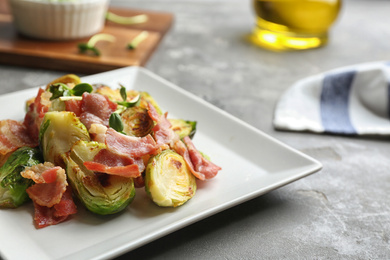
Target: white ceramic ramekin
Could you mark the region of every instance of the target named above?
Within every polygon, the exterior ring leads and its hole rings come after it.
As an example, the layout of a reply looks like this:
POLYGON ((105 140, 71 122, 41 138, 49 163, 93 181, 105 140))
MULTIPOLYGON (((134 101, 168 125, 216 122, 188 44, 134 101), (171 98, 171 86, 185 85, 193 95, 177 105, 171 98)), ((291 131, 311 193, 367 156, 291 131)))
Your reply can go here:
POLYGON ((19 32, 27 36, 40 39, 53 40, 71 40, 90 36, 97 33, 102 30, 105 20, 105 16, 108 8, 109 0, 74 0, 64 1, 42 0, 9 0, 10 7, 12 12, 14 24, 19 32))

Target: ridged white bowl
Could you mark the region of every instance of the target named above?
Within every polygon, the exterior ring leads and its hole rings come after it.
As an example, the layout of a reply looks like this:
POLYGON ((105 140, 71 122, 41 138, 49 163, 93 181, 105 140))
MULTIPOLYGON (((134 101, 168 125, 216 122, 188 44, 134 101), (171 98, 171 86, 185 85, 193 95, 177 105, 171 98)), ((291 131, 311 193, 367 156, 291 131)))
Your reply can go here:
POLYGON ((104 25, 105 19, 105 15, 107 11, 109 0, 81 0, 65 1, 35 0, 9 0, 15 26, 20 33, 35 38, 50 40, 68 40, 81 38, 90 36, 101 31, 104 25))

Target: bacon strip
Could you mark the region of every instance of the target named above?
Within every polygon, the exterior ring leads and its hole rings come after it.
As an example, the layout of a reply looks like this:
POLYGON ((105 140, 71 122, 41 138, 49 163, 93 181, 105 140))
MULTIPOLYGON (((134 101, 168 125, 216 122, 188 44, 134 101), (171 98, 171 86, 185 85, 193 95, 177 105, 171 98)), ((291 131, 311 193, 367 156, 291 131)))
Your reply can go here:
POLYGON ((82 100, 76 100, 72 99, 64 102, 65 104, 65 110, 71 112, 72 112, 78 117, 80 116, 82 112, 81 109, 82 100))
POLYGON ((222 168, 216 165, 205 158, 201 154, 196 148, 188 136, 183 138, 183 142, 179 140, 174 144, 174 150, 181 155, 182 155, 194 176, 201 180, 210 179, 216 176, 217 174, 222 168))
POLYGON ((156 124, 152 130, 153 131, 155 140, 158 145, 171 144, 172 144, 177 140, 179 139, 178 135, 171 129, 171 124, 167 118, 167 113, 163 115, 158 114, 155 108, 152 104, 148 103, 148 113, 152 120, 156 122, 156 124))
POLYGON ((72 195, 67 183, 66 178, 65 170, 58 166, 54 166, 51 162, 46 162, 42 164, 35 165, 31 167, 27 167, 21 174, 24 178, 28 178, 34 180, 35 184, 30 187, 26 190, 30 198, 33 200, 35 209, 35 214, 34 218, 36 227, 40 228, 59 223, 67 219, 69 215, 77 213, 76 206, 72 199, 72 195))
POLYGON ((43 228, 51 225, 55 225, 64 221, 71 215, 77 213, 77 208, 73 201, 70 186, 68 186, 61 199, 59 203, 51 207, 42 206, 34 202, 34 220, 36 228, 43 228))
POLYGON ((129 156, 131 158, 139 158, 145 155, 153 153, 158 149, 158 146, 154 140, 150 135, 140 138, 141 137, 135 137, 124 135, 118 132, 111 128, 109 128, 106 133, 106 144, 109 150, 114 153, 125 156, 129 156))
POLYGON ((29 133, 26 127, 23 123, 13 120, 0 120, 0 155, 5 155, 16 150, 21 147, 25 146, 32 147, 38 146, 38 142, 30 138, 29 133))
POLYGON ((143 160, 140 158, 131 158, 130 156, 121 154, 115 153, 108 149, 102 149, 97 153, 92 161, 84 162, 84 166, 91 171, 104 173, 126 177, 130 177, 135 178, 140 176, 145 167, 143 160))
POLYGON ((205 158, 201 155, 201 154, 196 148, 191 140, 188 136, 187 136, 183 138, 183 141, 186 145, 189 152, 189 155, 196 171, 201 173, 206 177, 204 178, 209 179, 215 177, 217 174, 222 168, 216 165, 205 158))
POLYGON ((54 166, 52 163, 46 162, 42 164, 35 165, 31 167, 27 167, 21 174, 24 178, 28 178, 34 180, 35 184, 30 187, 26 190, 29 196, 33 201, 41 206, 51 207, 60 202, 62 196, 66 189, 67 184, 65 170, 58 166, 54 166))
POLYGON ((85 162, 84 161, 84 166, 88 169, 93 171, 105 173, 124 177, 130 177, 134 178, 139 176, 142 174, 139 170, 138 165, 134 164, 123 166, 107 166, 103 164, 95 162, 89 161, 85 162))
MULTIPOLYGON (((81 113, 80 114, 80 120, 88 129, 92 126, 90 125, 95 123, 100 124, 107 126, 109 125, 109 118, 112 113, 116 110, 117 104, 108 99, 106 96, 98 94, 90 94, 86 92, 82 96, 82 101, 80 104, 81 108, 80 109, 81 113)), ((77 108, 71 108, 76 109, 77 108)))
POLYGON ((29 108, 26 114, 23 122, 28 131, 30 136, 34 142, 38 143, 40 126, 43 120, 44 114, 48 111, 51 104, 50 100, 51 94, 50 92, 46 92, 44 89, 40 88, 34 102, 30 104, 29 108))

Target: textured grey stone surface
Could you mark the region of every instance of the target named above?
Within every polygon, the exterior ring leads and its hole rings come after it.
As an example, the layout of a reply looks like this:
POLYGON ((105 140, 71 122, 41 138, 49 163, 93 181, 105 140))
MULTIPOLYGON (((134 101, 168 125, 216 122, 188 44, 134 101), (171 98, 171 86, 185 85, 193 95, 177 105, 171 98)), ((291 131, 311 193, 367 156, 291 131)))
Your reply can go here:
MULTIPOLYGON (((348 137, 275 131, 272 126, 273 111, 280 95, 293 83, 299 79, 331 69, 358 63, 390 59, 390 1, 370 0, 365 1, 353 0, 345 1, 341 15, 332 30, 329 44, 323 48, 301 52, 273 53, 248 44, 243 38, 249 33, 254 23, 250 0, 113 0, 111 5, 170 12, 175 14, 174 25, 146 66, 150 70, 287 144, 323 162, 323 169, 319 172, 189 226, 117 258, 122 259, 390 259, 390 153, 389 138, 348 137)), ((40 70, 0 65, 0 94, 44 84, 53 78, 64 74, 64 72, 40 70)))

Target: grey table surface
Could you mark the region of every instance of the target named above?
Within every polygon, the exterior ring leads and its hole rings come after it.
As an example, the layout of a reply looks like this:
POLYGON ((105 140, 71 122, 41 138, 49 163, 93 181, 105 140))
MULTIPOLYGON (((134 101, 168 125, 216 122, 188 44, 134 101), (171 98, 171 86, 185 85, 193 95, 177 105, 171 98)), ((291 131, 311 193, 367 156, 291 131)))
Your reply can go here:
MULTIPOLYGON (((292 147, 320 161, 324 165, 321 171, 198 222, 118 257, 118 259, 390 259, 390 153, 389 138, 347 137, 331 135, 275 131, 272 125, 273 112, 278 99, 285 90, 299 79, 335 68, 360 63, 390 59, 390 0, 348 0, 344 1, 341 15, 332 29, 330 43, 323 48, 305 51, 280 53, 270 52, 248 44, 243 38, 255 24, 250 0, 112 0, 112 6, 171 12, 175 17, 174 25, 147 64, 146 68, 292 147)), ((33 87, 44 84, 66 72, 0 65, 0 94, 33 87)))

